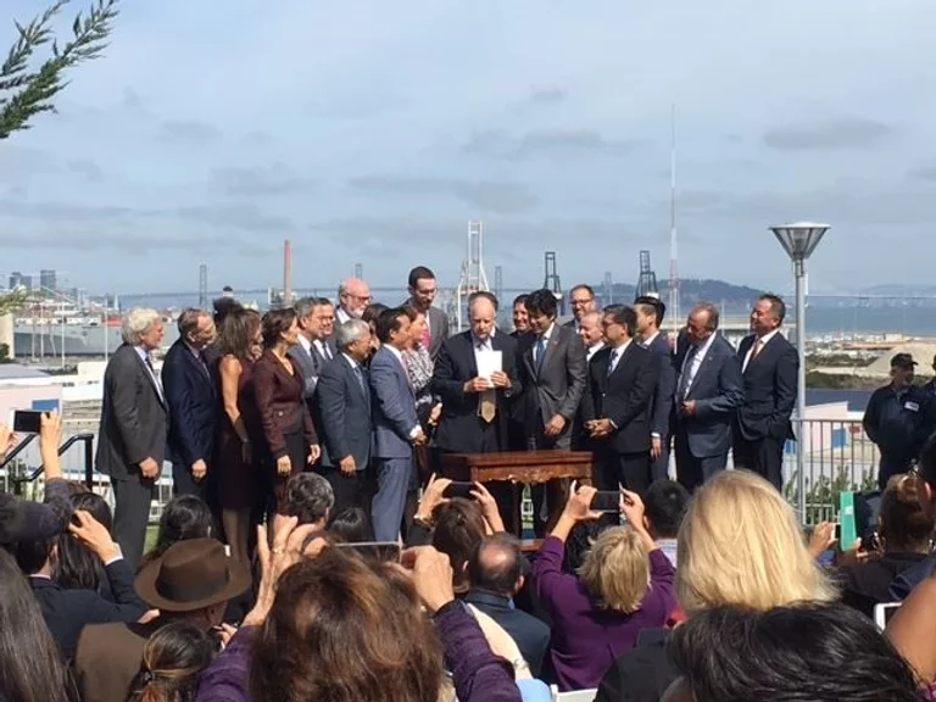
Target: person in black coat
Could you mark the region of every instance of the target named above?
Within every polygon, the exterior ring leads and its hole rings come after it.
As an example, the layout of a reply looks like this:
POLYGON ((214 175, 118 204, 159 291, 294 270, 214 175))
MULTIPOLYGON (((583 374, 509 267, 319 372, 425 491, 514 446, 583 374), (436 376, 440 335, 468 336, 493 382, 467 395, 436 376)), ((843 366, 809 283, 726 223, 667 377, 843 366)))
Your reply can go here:
POLYGON ((660 329, 665 313, 665 306, 659 299, 648 296, 640 296, 635 302, 634 308, 637 315, 637 325, 641 345, 653 354, 658 364, 658 378, 651 405, 651 472, 653 481, 668 479, 670 436, 670 426, 675 386, 675 369, 673 363, 673 350, 669 338, 660 329))
POLYGON ((635 342, 636 316, 633 308, 621 305, 608 307, 604 311, 602 322, 606 347, 595 354, 590 363, 589 376, 583 403, 583 420, 596 456, 596 485, 602 490, 617 490, 620 485, 641 495, 652 483, 650 469, 650 407, 659 372, 657 362, 652 353, 635 342))
POLYGON ((752 334, 743 339, 738 349, 738 357, 741 364, 744 387, 744 400, 738 409, 733 448, 734 467, 749 469, 764 477, 782 492, 782 468, 784 443, 795 438, 790 418, 796 404, 799 361, 796 349, 779 332, 787 311, 783 299, 767 293, 757 300, 751 315, 752 334))
POLYGON ((169 457, 173 464, 173 495, 191 494, 207 501, 207 485, 206 476, 209 471, 218 416, 217 390, 205 358, 205 350, 215 340, 216 330, 212 317, 206 312, 196 309, 187 309, 178 317, 179 338, 171 347, 164 360, 162 371, 162 378, 171 417, 168 442, 169 457))
POLYGON ((95 464, 97 471, 110 477, 115 500, 114 519, 114 535, 131 570, 135 569, 143 553, 147 525, 156 483, 161 474, 165 455, 170 413, 160 380, 154 369, 151 353, 160 347, 164 332, 163 317, 154 309, 133 309, 124 320, 122 331, 124 342, 110 358, 104 374, 102 408, 95 464))

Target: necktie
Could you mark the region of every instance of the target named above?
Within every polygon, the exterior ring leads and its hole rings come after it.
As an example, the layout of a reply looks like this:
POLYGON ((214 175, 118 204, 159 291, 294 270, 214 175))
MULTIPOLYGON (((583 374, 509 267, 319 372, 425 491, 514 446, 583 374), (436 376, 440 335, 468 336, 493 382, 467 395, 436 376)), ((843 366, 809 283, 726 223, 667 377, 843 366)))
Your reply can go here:
POLYGON ((683 398, 687 396, 691 380, 691 372, 693 361, 698 349, 696 345, 692 345, 687 352, 682 370, 678 395, 683 398))
POLYGON ((750 356, 749 363, 753 361, 759 354, 763 347, 763 343, 761 339, 756 339, 753 346, 750 356))
MULTIPOLYGON (((480 392, 479 399, 478 414, 485 422, 490 423, 493 421, 496 415, 496 390, 493 388, 480 392)), ((483 351, 489 348, 488 342, 485 341, 478 344, 477 351, 483 351)))
POLYGON ((543 336, 539 336, 535 347, 536 353, 536 363, 537 375, 541 372, 545 360, 546 342, 545 338, 543 336))
POLYGON ((362 391, 366 397, 368 393, 367 393, 362 370, 359 365, 354 365, 354 372, 357 380, 362 391))
POLYGON ((619 350, 615 349, 610 353, 607 369, 607 376, 610 376, 614 370, 619 354, 619 350))
POLYGON ((332 354, 328 345, 327 342, 320 342, 324 357, 327 360, 332 360, 332 354))
POLYGON ((149 370, 151 374, 154 383, 157 389, 158 394, 162 399, 163 393, 161 385, 159 378, 156 373, 151 357, 147 354, 145 357, 145 363, 149 370))

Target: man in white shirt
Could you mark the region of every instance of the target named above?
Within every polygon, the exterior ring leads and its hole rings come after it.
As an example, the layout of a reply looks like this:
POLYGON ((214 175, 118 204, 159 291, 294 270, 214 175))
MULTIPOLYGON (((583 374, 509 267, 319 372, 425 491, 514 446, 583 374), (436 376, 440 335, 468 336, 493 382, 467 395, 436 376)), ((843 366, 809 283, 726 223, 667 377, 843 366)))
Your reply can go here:
POLYGON ((603 332, 601 324, 601 315, 597 312, 592 311, 584 314, 578 322, 578 333, 586 349, 586 360, 590 362, 593 356, 604 347, 603 332))
POLYGON ((299 342, 288 352, 302 370, 305 381, 305 395, 307 402, 311 402, 315 393, 317 381, 325 364, 333 358, 337 353, 334 343, 330 338, 334 331, 335 312, 331 301, 325 298, 307 297, 297 301, 294 306, 297 314, 299 329, 299 342))
POLYGON ((342 282, 338 291, 339 305, 335 315, 340 325, 352 318, 360 319, 366 309, 372 301, 369 285, 364 281, 358 278, 349 278, 342 282))
POLYGON ((690 313, 687 328, 688 343, 675 360, 678 371, 674 401, 676 421, 674 446, 678 481, 690 492, 726 467, 728 453, 731 447, 732 427, 737 409, 745 399, 739 361, 732 345, 717 333, 719 318, 717 307, 709 303, 699 303, 690 313))

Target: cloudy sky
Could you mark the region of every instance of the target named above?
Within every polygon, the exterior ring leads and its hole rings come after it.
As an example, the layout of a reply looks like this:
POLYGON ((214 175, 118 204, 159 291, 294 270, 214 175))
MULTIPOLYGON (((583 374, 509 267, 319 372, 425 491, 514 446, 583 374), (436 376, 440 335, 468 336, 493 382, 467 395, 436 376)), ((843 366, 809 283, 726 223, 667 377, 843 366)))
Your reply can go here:
MULTIPOLYGON (((543 250, 556 250, 562 281, 636 280, 639 248, 650 248, 658 275, 665 278, 669 254, 669 152, 671 103, 678 105, 680 270, 684 277, 711 277, 785 290, 791 269, 766 226, 800 218, 827 221, 834 227, 811 261, 811 289, 819 292, 898 282, 929 283, 936 249, 936 92, 932 88, 936 4, 931 0, 672 0, 664 2, 501 0, 350 0, 346 2, 126 0, 106 58, 76 70, 56 114, 37 119, 34 129, 0 143, 0 273, 58 268, 71 285, 97 292, 186 291, 198 289, 198 264, 208 263, 211 286, 263 287, 281 280, 282 240, 294 241, 294 279, 299 286, 331 287, 358 262, 375 285, 396 284, 414 262, 429 264, 447 286, 456 284, 470 218, 484 221, 487 274, 501 264, 507 288, 541 285, 543 250)), ((13 38, 12 18, 28 19, 46 5, 45 0, 4 0, 2 36, 13 38)))

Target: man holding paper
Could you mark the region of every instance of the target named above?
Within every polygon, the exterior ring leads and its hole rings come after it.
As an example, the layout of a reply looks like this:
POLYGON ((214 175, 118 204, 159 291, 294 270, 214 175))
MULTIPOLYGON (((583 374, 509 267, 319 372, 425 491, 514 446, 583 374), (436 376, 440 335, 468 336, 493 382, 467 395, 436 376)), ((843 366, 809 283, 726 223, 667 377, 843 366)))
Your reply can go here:
MULTIPOLYGON (((516 357, 517 343, 510 335, 496 332, 497 299, 489 293, 477 293, 469 302, 470 329, 446 340, 435 363, 432 390, 442 398, 443 409, 435 435, 438 451, 445 453, 488 453, 507 450, 507 433, 510 400, 520 394, 521 386, 517 376, 516 357)), ((510 485, 490 485, 489 489, 497 501, 502 514, 506 518, 512 514, 510 485)))

